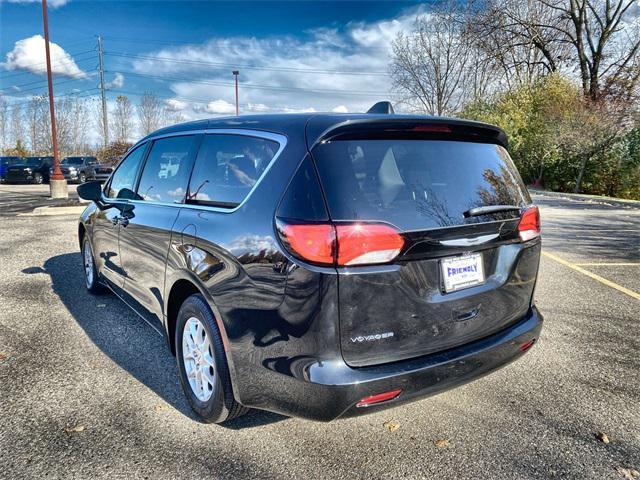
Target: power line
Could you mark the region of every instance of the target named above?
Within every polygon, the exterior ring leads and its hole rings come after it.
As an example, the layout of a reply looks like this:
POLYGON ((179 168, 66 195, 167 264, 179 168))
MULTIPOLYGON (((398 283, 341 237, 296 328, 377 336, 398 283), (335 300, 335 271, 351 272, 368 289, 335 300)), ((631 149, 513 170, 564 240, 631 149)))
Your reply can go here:
MULTIPOLYGON (((84 90, 80 90, 76 92, 68 92, 70 93, 56 95, 56 99, 69 97, 82 98, 97 95, 97 92, 92 93, 88 94, 84 92, 92 92, 99 89, 96 87, 84 90), (81 95, 81 93, 85 93, 81 95)), ((8 105, 11 107, 28 105, 32 101, 35 96, 34 94, 29 100, 17 102, 13 102, 8 105)))
MULTIPOLYGON (((37 80, 19 84, 10 85, 10 88, 21 88, 26 86, 33 85, 40 83, 45 83, 48 81, 45 79, 43 80, 37 80)), ((86 59, 80 60, 76 63, 80 63, 89 60, 93 60, 94 56, 86 59)), ((96 70, 94 69, 90 69, 92 70, 88 70, 88 72, 92 72, 96 70)), ((2 80, 1 78, 0 81, 2 80)))
MULTIPOLYGON (((90 78, 72 78, 65 80, 57 81, 52 85, 56 86, 72 82, 79 81, 83 81, 90 80, 90 78)), ((21 93, 40 90, 46 88, 46 84, 33 87, 25 89, 20 88, 19 93, 21 93)), ((96 71, 94 70, 89 70, 89 73, 96 71)), ((7 89, 0 89, 0 93, 1 92, 7 89)), ((13 88, 13 86, 7 88, 13 88)))
MULTIPOLYGON (((332 90, 326 89, 316 89, 318 88, 309 89, 297 87, 285 87, 270 85, 264 85, 247 83, 243 83, 241 87, 255 89, 288 92, 317 93, 318 94, 330 94, 340 96, 363 96, 380 95, 380 92, 366 91, 332 90)), ((182 81, 206 85, 229 87, 234 87, 233 83, 220 82, 203 80, 196 80, 188 78, 170 77, 124 71, 120 70, 119 73, 130 75, 167 81, 182 81)))
POLYGON ((274 67, 234 64, 194 60, 176 59, 168 57, 149 56, 138 54, 132 54, 109 51, 104 53, 107 55, 128 58, 140 59, 192 65, 209 66, 214 66, 222 68, 237 68, 258 70, 316 74, 331 74, 346 75, 369 76, 382 76, 387 77, 390 75, 386 72, 374 71, 369 72, 363 71, 327 70, 308 68, 284 67, 274 67))
MULTIPOLYGON (((103 38, 115 42, 139 43, 146 44, 173 45, 178 44, 188 46, 200 46, 205 45, 210 42, 207 40, 198 42, 181 40, 163 40, 144 38, 118 37, 120 36, 103 35, 103 38)), ((374 51, 380 51, 388 53, 389 49, 385 47, 376 47, 370 46, 368 47, 363 47, 363 50, 374 51)), ((290 49, 299 50, 308 50, 308 44, 303 45, 299 44, 288 48, 290 49)))
MULTIPOLYGON (((26 74, 34 72, 27 71, 24 71, 2 76, 1 75, 0 80, 3 80, 17 76, 26 74)), ((25 65, 21 65, 17 68, 24 69, 33 67, 46 65, 46 62, 39 62, 25 65)), ((88 51, 70 54, 68 55, 77 57, 91 52, 95 55, 95 50, 90 50, 88 51)), ((52 62, 52 68, 54 65, 58 66, 63 65, 67 63, 67 59, 63 60, 65 61, 52 62)), ((88 57, 80 60, 72 58, 71 60, 75 62, 78 61, 82 61, 90 59, 92 57, 88 57)))
MULTIPOLYGON (((207 104, 212 101, 211 97, 207 99, 176 95, 171 95, 153 94, 157 97, 163 99, 174 99, 203 104, 207 104)), ((141 96, 145 94, 143 93, 117 89, 111 89, 112 92, 126 95, 137 96, 141 96)), ((239 104, 243 109, 247 109, 253 112, 257 112, 264 111, 261 109, 255 110, 255 107, 259 104, 244 103, 239 104)), ((270 110, 298 110, 289 106, 279 105, 270 105, 266 107, 270 110)))

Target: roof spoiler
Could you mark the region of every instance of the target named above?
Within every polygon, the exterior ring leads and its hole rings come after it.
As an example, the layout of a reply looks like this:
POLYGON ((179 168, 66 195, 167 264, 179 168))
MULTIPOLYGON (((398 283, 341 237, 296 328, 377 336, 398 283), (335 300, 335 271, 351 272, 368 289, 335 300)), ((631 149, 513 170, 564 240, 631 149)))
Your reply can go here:
POLYGON ((382 101, 373 105, 366 113, 369 114, 396 114, 392 105, 389 101, 382 101))

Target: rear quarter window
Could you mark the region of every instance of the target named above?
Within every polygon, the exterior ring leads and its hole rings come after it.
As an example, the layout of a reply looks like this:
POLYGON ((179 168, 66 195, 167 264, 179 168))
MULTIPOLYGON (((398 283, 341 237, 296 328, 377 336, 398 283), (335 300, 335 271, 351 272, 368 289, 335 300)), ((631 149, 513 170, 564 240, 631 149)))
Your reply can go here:
POLYGON ((337 140, 318 145, 313 153, 332 219, 348 221, 360 220, 388 222, 406 231, 447 227, 518 216, 515 212, 466 218, 463 213, 471 208, 488 205, 513 205, 524 206, 530 202, 528 193, 506 150, 500 145, 459 141, 431 140, 337 140))

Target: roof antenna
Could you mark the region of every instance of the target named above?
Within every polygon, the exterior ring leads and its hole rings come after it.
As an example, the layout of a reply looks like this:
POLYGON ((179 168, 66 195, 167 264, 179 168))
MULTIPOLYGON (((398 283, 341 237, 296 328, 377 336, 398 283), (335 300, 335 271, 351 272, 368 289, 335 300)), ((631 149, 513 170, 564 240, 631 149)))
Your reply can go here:
POLYGON ((366 113, 369 114, 396 114, 392 105, 389 101, 381 101, 372 106, 366 113))

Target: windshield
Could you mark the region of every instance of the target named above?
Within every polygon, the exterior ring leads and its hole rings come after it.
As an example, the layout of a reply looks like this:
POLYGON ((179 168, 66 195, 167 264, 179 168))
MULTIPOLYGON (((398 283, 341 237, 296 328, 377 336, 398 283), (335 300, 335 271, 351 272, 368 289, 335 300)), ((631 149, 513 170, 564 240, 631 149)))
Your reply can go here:
POLYGON ((388 222, 406 231, 455 226, 518 216, 516 211, 467 218, 463 213, 474 207, 490 205, 507 205, 524 206, 531 200, 506 150, 499 145, 458 141, 430 140, 350 140, 327 142, 316 147, 313 152, 331 215, 333 220, 363 220, 388 222))
POLYGON ((19 163, 19 157, 0 157, 0 163, 2 166, 13 165, 19 163))
POLYGON ((41 159, 38 157, 32 157, 26 159, 25 164, 29 166, 39 166, 41 163, 41 159))
POLYGON ((60 163, 63 165, 82 165, 83 163, 83 158, 79 157, 67 157, 60 163))

